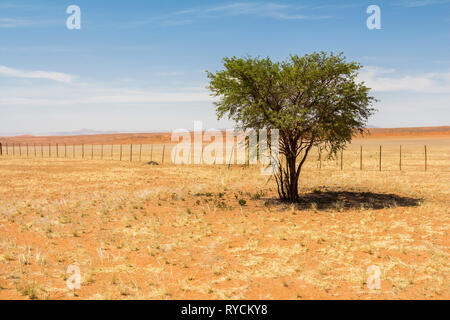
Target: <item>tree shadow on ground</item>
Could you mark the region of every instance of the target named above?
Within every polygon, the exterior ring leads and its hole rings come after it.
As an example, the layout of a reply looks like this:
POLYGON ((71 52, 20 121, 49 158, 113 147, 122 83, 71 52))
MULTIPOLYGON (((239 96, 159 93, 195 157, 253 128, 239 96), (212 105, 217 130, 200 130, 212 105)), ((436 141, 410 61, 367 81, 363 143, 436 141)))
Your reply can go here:
POLYGON ((324 210, 331 209, 338 210, 361 209, 379 209, 399 207, 418 207, 423 201, 423 199, 405 197, 393 194, 387 194, 367 192, 332 191, 322 191, 316 190, 311 193, 300 195, 300 201, 295 205, 300 209, 311 209, 324 210))

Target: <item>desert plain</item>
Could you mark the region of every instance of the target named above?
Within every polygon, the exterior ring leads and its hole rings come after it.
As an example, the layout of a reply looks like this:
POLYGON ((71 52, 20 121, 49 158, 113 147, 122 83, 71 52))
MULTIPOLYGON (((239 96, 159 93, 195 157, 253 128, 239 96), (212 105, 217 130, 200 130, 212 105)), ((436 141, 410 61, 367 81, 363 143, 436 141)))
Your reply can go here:
POLYGON ((341 158, 325 160, 313 152, 300 177, 301 203, 293 204, 278 202, 274 180, 260 174, 260 166, 234 165, 174 165, 168 160, 149 166, 148 159, 161 159, 161 144, 170 143, 170 134, 127 134, 68 137, 6 137, 0 139, 3 145, 21 144, 20 154, 2 153, 0 163, 0 299, 449 299, 450 153, 450 127, 404 129, 374 129, 369 137, 356 137, 341 158), (129 161, 128 156, 119 161, 116 146, 110 159, 108 145, 144 144, 144 152, 129 161), (39 144, 66 145, 58 157, 40 156, 39 144), (79 158, 80 144, 95 145, 95 155, 91 159, 88 146, 85 159, 79 158), (76 274, 75 269, 79 270, 80 286, 75 289, 69 285, 76 274), (379 170, 379 145, 383 147, 383 169, 379 170), (399 162, 399 145, 403 148, 402 169, 399 162), (70 157, 73 143, 77 145, 76 157, 70 157), (424 161, 424 145, 428 148, 426 171, 424 161), (103 160, 99 155, 101 143, 105 153, 103 160), (379 279, 378 287, 373 285, 374 276, 379 279), (360 146, 364 147, 361 167, 360 146), (29 145, 28 156, 23 147, 29 145))

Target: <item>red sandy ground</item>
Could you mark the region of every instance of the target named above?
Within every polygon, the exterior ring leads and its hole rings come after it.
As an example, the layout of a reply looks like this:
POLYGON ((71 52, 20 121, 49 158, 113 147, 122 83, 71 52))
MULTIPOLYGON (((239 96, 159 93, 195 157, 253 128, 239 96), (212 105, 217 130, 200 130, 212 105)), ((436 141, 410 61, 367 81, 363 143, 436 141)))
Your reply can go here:
MULTIPOLYGON (((71 159, 23 159, 1 158, 0 166, 0 299, 449 299, 449 171, 397 170, 385 171, 350 169, 304 170, 301 179, 301 194, 314 199, 304 205, 293 206, 276 201, 275 185, 255 167, 145 165, 137 162, 101 161, 78 161, 71 159), (66 288, 67 266, 74 264, 81 266, 82 287, 74 293, 66 288), (382 271, 380 290, 368 290, 366 269, 374 264, 382 271)), ((4 143, 79 143, 93 144, 170 143, 170 133, 151 133, 53 137, 22 136, 0 139, 4 143)), ((445 148, 439 161, 440 168, 448 168, 450 127, 372 130, 365 143, 436 140, 445 148)))

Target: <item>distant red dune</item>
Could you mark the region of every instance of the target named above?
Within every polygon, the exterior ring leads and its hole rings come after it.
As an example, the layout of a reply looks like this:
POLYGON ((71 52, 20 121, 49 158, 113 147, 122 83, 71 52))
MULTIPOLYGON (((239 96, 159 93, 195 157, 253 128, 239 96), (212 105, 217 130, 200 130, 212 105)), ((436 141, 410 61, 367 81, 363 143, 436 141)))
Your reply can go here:
MULTIPOLYGON (((72 136, 40 136, 24 135, 12 137, 0 137, 0 142, 11 144, 65 144, 69 145, 76 144, 146 144, 171 143, 171 132, 165 132, 163 133, 131 133, 109 134, 76 135, 72 136)), ((369 134, 362 137, 358 135, 353 138, 358 140, 363 139, 392 139, 433 138, 450 138, 450 126, 440 126, 438 127, 422 127, 400 128, 373 128, 369 129, 369 134)))

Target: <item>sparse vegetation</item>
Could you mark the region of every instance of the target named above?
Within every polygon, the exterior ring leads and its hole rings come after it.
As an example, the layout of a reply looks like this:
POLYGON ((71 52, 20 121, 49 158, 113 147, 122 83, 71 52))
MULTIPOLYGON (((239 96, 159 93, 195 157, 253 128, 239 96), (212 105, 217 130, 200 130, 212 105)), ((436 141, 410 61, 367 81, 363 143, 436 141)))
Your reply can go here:
MULTIPOLYGON (((432 163, 427 173, 419 165, 403 171, 396 170, 396 157, 386 154, 386 171, 379 172, 376 168, 359 171, 357 154, 351 157, 349 150, 346 169, 341 172, 333 161, 319 169, 311 162, 304 172, 302 201, 293 205, 279 202, 274 182, 259 174, 260 167, 194 166, 176 166, 168 164, 157 166, 111 161, 82 161, 47 159, 0 159, 0 224, 2 228, 0 243, 0 298, 7 299, 218 299, 308 299, 312 298, 365 299, 382 298, 449 299, 448 205, 450 172, 439 170, 432 163), (381 269, 381 290, 372 291, 367 288, 367 268, 373 264, 381 269), (68 265, 80 265, 81 289, 69 290, 65 284, 71 275, 66 272, 68 265)), ((433 149, 441 148, 439 166, 448 163, 450 151, 437 140, 433 149)))

